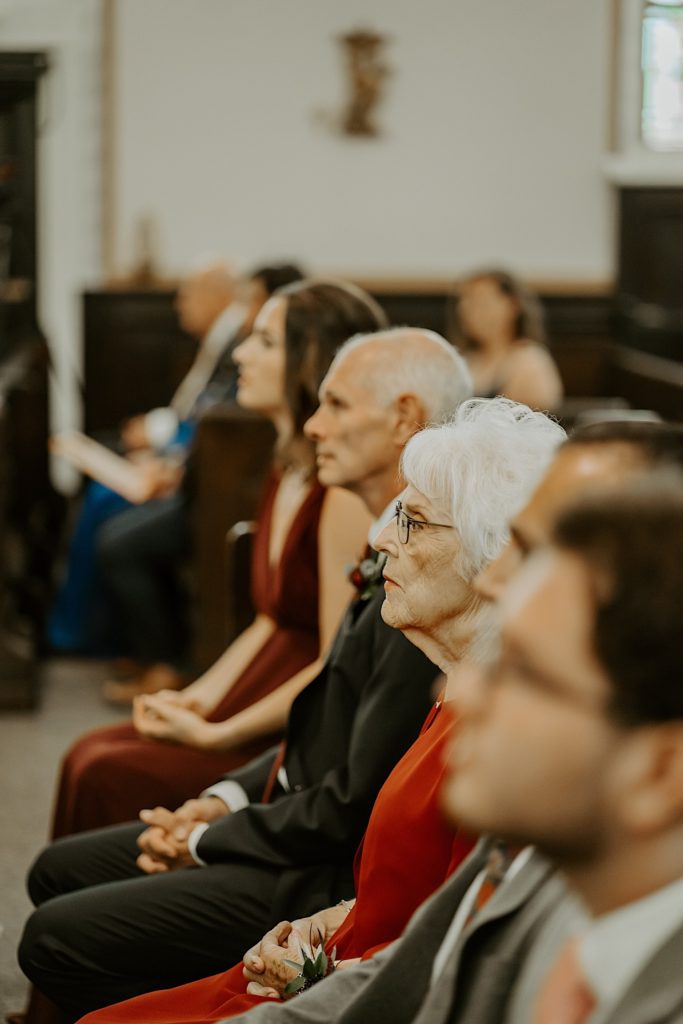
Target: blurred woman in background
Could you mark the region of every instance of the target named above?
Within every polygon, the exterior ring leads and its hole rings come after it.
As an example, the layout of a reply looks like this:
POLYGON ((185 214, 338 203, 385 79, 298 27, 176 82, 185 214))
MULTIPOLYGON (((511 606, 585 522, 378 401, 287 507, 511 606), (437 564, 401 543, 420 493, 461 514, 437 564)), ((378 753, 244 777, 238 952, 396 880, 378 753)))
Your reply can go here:
POLYGON ((555 411, 559 406, 563 396, 562 382, 555 362, 545 346, 542 310, 538 299, 518 280, 505 270, 487 270, 478 272, 464 280, 458 289, 456 313, 457 343, 468 363, 473 379, 476 394, 486 398, 501 395, 543 411, 555 411))

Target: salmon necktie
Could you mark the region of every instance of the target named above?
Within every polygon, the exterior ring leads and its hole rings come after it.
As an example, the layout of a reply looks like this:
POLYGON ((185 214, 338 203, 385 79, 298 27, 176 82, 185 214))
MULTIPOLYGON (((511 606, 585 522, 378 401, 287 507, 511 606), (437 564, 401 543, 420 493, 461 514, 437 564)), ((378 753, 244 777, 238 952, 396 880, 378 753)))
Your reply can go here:
POLYGON ((578 956, 578 940, 573 938, 563 948, 541 987, 532 1024, 585 1024, 597 1004, 597 1000, 586 979, 578 956))
POLYGON ((488 855, 482 881, 466 919, 465 925, 469 924, 479 913, 495 893, 503 881, 513 859, 520 850, 511 848, 507 843, 500 840, 494 840, 488 855))

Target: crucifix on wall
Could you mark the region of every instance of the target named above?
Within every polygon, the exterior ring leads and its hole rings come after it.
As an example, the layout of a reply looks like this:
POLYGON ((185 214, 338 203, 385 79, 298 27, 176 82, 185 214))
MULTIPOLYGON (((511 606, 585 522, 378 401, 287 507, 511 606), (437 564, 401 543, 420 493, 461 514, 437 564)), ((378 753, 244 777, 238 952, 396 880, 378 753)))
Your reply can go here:
POLYGON ((342 131, 347 135, 372 137, 381 134, 373 116, 383 97, 384 84, 391 70, 383 63, 382 51, 388 37, 371 31, 356 30, 337 38, 344 48, 350 96, 342 120, 342 131))

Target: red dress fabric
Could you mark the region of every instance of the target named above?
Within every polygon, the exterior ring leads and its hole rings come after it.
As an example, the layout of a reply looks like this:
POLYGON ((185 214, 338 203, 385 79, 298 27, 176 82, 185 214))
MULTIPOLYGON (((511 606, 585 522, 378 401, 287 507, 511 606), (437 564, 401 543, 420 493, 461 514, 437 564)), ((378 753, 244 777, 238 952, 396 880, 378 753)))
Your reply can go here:
MULTIPOLYGON (((442 821, 437 800, 444 772, 443 751, 453 717, 438 704, 431 711, 417 740, 396 766, 379 793, 355 865, 357 901, 348 916, 327 943, 328 954, 336 947, 336 959, 367 958, 398 937, 417 907, 436 890, 472 849, 475 839, 459 831, 454 834, 442 821)), ((208 1024, 246 1011, 265 1000, 247 994, 241 963, 226 972, 170 989, 153 992, 89 1013, 80 1024, 208 1024)))
MULTIPOLYGON (((141 808, 159 805, 173 808, 195 795, 222 775, 258 755, 275 741, 272 736, 245 745, 238 750, 210 751, 141 739, 130 722, 95 730, 78 739, 64 758, 58 788, 52 838, 135 819, 141 808)), ((279 478, 273 473, 268 481, 259 514, 252 555, 252 597, 256 610, 273 618, 277 628, 216 709, 208 717, 209 721, 223 721, 264 697, 319 656, 318 530, 325 490, 316 482, 305 498, 286 539, 278 567, 274 572, 269 565, 270 524, 279 478)))

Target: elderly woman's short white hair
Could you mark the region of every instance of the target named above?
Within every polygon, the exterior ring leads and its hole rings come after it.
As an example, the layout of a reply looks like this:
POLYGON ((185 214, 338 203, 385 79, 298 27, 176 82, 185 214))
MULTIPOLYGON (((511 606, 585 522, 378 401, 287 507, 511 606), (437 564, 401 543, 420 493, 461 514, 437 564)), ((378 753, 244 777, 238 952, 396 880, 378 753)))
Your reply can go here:
POLYGON ((509 538, 509 521, 528 499, 543 475, 558 446, 566 437, 563 427, 547 416, 504 397, 489 399, 472 399, 462 403, 450 421, 440 426, 428 427, 414 436, 406 446, 402 459, 402 475, 439 510, 449 515, 460 536, 461 552, 456 571, 466 580, 471 580, 487 563, 496 558, 509 538))

